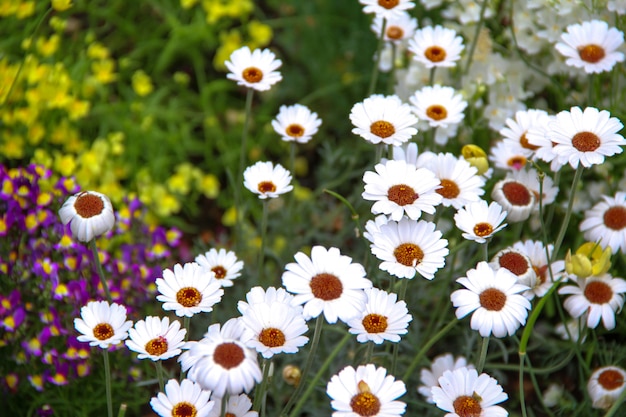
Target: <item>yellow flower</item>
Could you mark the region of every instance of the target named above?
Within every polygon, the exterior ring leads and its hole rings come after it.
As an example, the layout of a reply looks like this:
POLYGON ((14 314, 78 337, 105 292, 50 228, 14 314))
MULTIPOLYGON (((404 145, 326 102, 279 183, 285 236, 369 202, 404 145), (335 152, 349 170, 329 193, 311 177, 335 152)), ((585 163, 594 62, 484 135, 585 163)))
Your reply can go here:
POLYGON ((222 217, 221 221, 224 226, 230 227, 234 226, 237 220, 237 211, 236 207, 233 206, 226 210, 222 217))
POLYGON ((211 174, 206 174, 199 178, 196 182, 196 186, 202 194, 208 198, 213 199, 217 197, 219 193, 220 189, 220 184, 218 179, 215 175, 211 174))
POLYGON ((87 51, 87 56, 92 59, 97 60, 104 60, 109 59, 110 54, 109 50, 105 46, 98 42, 93 42, 88 45, 87 51))
POLYGON ((28 129, 28 133, 27 135, 29 144, 34 145, 38 145, 43 138, 45 134, 45 130, 44 126, 40 123, 37 122, 30 125, 28 129))
POLYGON ((52 16, 50 19, 49 23, 52 28, 57 32, 62 32, 66 29, 67 25, 67 20, 63 19, 58 16, 52 16))
POLYGON ((53 169, 57 172, 64 176, 68 176, 73 175, 75 171, 77 166, 76 161, 73 155, 65 155, 57 154, 55 156, 53 169))
POLYGON ((115 61, 111 59, 103 59, 93 62, 91 65, 91 69, 94 76, 97 81, 102 84, 107 84, 112 82, 117 79, 117 75, 115 72, 115 61))
POLYGON ((181 6, 182 8, 187 9, 188 9, 194 6, 198 3, 198 0, 180 0, 181 6))
POLYGON ((51 0, 52 6, 56 11, 63 11, 67 10, 72 7, 72 0, 51 0))
POLYGON ((470 164, 478 169, 478 174, 481 175, 485 173, 489 168, 489 164, 486 153, 479 147, 475 145, 465 145, 462 149, 462 155, 470 164))
POLYGON ((76 120, 85 117, 89 112, 91 105, 89 101, 74 99, 70 101, 70 102, 66 108, 70 120, 76 120))
POLYGON ((24 157, 24 138, 19 135, 4 133, 1 139, 2 141, 0 147, 0 155, 9 159, 20 159, 24 157))
POLYGON ((233 30, 226 33, 224 32, 220 33, 220 41, 221 43, 216 52, 213 62, 214 67, 218 70, 225 71, 226 67, 224 63, 230 58, 232 52, 238 49, 243 46, 243 42, 240 34, 237 30, 233 30))
POLYGON ((609 245, 603 251, 597 242, 586 242, 577 249, 574 255, 571 254, 571 250, 567 253, 565 261, 565 269, 569 274, 573 274, 581 278, 585 278, 592 276, 603 275, 610 269, 611 265, 610 257, 613 253, 609 245))
POLYGON ((43 56, 47 57, 52 55, 58 50, 61 39, 58 34, 53 34, 49 39, 41 38, 37 39, 36 44, 37 51, 43 56))
POLYGON ((247 28, 251 39, 250 44, 251 49, 259 48, 268 45, 272 38, 273 32, 270 26, 255 20, 253 20, 248 24, 247 28))
POLYGON ((132 84, 133 88, 137 95, 141 96, 145 96, 149 94, 153 91, 153 85, 150 77, 142 70, 138 70, 133 74, 132 79, 132 84))
POLYGON ((35 2, 33 1, 24 1, 19 4, 16 12, 16 16, 20 19, 24 19, 33 15, 35 11, 35 2))

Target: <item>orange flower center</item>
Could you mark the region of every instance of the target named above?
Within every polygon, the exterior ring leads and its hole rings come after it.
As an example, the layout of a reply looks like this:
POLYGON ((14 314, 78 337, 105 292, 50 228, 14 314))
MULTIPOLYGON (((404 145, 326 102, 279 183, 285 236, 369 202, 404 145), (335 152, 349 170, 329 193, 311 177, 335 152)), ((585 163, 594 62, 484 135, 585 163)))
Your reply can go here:
POLYGON ((398 5, 399 4, 399 0, 378 0, 378 5, 386 9, 392 9, 398 5))
POLYGON ((404 32, 401 27, 395 26, 390 26, 386 31, 387 36, 389 39, 396 40, 400 40, 404 36, 404 32))
POLYGON ((202 299, 202 295, 196 288, 192 287, 185 287, 178 290, 176 295, 176 299, 179 304, 186 308, 193 307, 198 305, 202 299))
POLYGON ((193 404, 183 401, 185 402, 180 402, 175 405, 172 409, 172 417, 195 417, 197 414, 197 410, 193 404))
POLYGON ((350 404, 353 412, 363 417, 369 417, 377 415, 379 412, 381 407, 380 400, 373 394, 372 394, 369 385, 364 381, 362 380, 357 384, 359 393, 352 397, 350 404))
POLYGON ((446 59, 446 50, 438 46, 431 46, 426 49, 425 53, 424 53, 426 58, 432 62, 440 62, 446 59))
POLYGON ((458 396, 453 402, 453 406, 455 413, 461 417, 480 417, 482 413, 482 408, 479 401, 476 398, 468 396, 458 396))
POLYGON ((168 351, 168 342, 166 338, 162 336, 153 339, 146 343, 145 348, 147 353, 154 356, 160 356, 168 351))
POLYGON ((93 332, 94 336, 95 337, 99 340, 106 340, 113 336, 114 335, 114 331, 111 325, 107 323, 99 323, 93 328, 93 332))
POLYGON ((393 186, 388 189, 387 196, 389 200, 401 206, 409 205, 419 198, 419 194, 415 192, 413 188, 407 185, 403 184, 399 184, 393 186))
POLYGON ((262 344, 271 348, 276 347, 283 346, 286 339, 284 333, 280 330, 276 328, 264 328, 259 335, 259 340, 262 344))
POLYGON ((526 135, 526 133, 523 133, 519 140, 521 145, 523 148, 533 150, 533 151, 539 149, 539 147, 530 143, 527 138, 526 135))
POLYGON ((447 110, 444 106, 438 105, 430 105, 426 110, 426 115, 430 118, 436 121, 442 120, 446 118, 447 116, 447 110))
POLYGON ((395 129, 393 124, 383 120, 379 120, 372 123, 370 127, 371 133, 379 137, 384 139, 390 137, 395 133, 395 129))
POLYGON ((503 292, 495 288, 488 288, 482 292, 479 296, 479 301, 482 307, 490 311, 499 311, 503 309, 505 305, 507 297, 503 292))
POLYGON ((523 206, 529 205, 532 200, 531 194, 527 187, 520 183, 515 181, 511 181, 504 184, 502 188, 503 193, 506 198, 512 205, 523 206))
POLYGON ((484 222, 481 222, 476 224, 473 229, 474 234, 479 237, 484 237, 490 235, 493 231, 494 230, 492 225, 488 223, 484 222))
POLYGON ((101 198, 95 195, 87 193, 81 193, 77 198, 74 203, 74 207, 77 213, 83 218, 90 218, 101 214, 104 208, 104 203, 101 198))
POLYGON ((456 198, 460 194, 460 190, 457 184, 453 181, 446 179, 441 179, 441 187, 435 191, 445 198, 450 199, 456 198))
POLYGON ((507 160, 507 164, 508 166, 513 168, 514 169, 519 170, 525 166, 527 161, 527 158, 521 155, 517 155, 512 157, 507 160))
POLYGON ((213 360, 219 365, 228 370, 229 369, 239 366, 243 361, 245 357, 245 354, 242 348, 237 344, 233 342, 227 342, 219 345, 215 348, 213 356, 213 360))
POLYGON ((394 249, 394 255, 397 261, 401 264, 408 267, 413 267, 420 263, 423 260, 424 254, 420 247, 418 245, 411 243, 403 243, 394 249))
POLYGON ((500 266, 509 270, 514 274, 518 276, 524 275, 532 266, 528 262, 527 258, 521 254, 516 252, 506 252, 500 256, 498 261, 500 266))
POLYGON ((244 68, 242 75, 245 81, 246 81, 250 83, 256 83, 260 82, 263 78, 263 71, 255 67, 249 67, 245 69, 244 68))
POLYGON ((581 152, 592 152, 599 148, 601 144, 599 137, 595 133, 585 131, 577 133, 572 139, 572 146, 581 152))
POLYGON ((609 369, 600 373, 598 377, 598 383, 606 390, 614 390, 620 388, 624 383, 624 379, 623 375, 619 372, 613 369, 609 369))
POLYGON ((258 191, 263 194, 276 191, 276 186, 273 182, 269 181, 260 181, 258 185, 258 191))
POLYGON ((215 278, 220 279, 224 279, 226 275, 227 271, 226 270, 223 266, 216 266, 211 269, 211 271, 215 273, 215 278))
POLYGON ((579 55, 582 60, 591 63, 596 63, 602 60, 605 56, 605 50, 601 46, 593 44, 583 46, 579 47, 578 50, 579 55))
POLYGON ((385 331, 388 326, 387 317, 377 314, 368 314, 362 321, 363 326, 368 333, 381 333, 385 331))
POLYGON ((603 221, 605 226, 613 230, 623 230, 626 226, 626 209, 622 206, 613 206, 606 210, 603 216, 603 221))
POLYGON ((339 298, 343 292, 343 286, 340 280, 335 275, 326 273, 320 273, 313 277, 310 282, 310 287, 314 296, 325 301, 333 300, 339 298))
POLYGON ((588 283, 585 287, 584 294, 587 299, 590 303, 597 304, 603 304, 608 303, 612 299, 613 295, 613 290, 609 285, 604 282, 598 281, 593 281, 588 283))
POLYGON ((286 132, 288 136, 295 137, 302 137, 304 134, 305 130, 301 125, 297 124, 291 124, 286 128, 286 132))

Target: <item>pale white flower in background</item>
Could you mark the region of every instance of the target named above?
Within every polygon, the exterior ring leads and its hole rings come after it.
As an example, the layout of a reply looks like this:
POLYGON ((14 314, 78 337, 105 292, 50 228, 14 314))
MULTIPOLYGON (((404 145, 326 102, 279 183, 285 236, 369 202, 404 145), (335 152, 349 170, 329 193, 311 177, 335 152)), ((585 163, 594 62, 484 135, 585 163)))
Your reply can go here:
MULTIPOLYGON (((406 12, 403 12, 386 19, 384 36, 384 40, 388 42, 392 42, 398 45, 402 43, 413 36, 417 27, 417 20, 406 12)), ((372 30, 378 37, 383 30, 383 17, 377 15, 373 20, 371 27, 372 30)))
POLYGON ((467 363, 467 359, 462 356, 455 358, 451 353, 448 353, 437 356, 433 361, 430 368, 422 368, 420 372, 420 380, 423 385, 419 386, 416 390, 422 395, 423 395, 428 403, 434 403, 432 395, 432 387, 439 387, 439 379, 445 371, 451 371, 462 367, 466 367, 469 369, 473 369, 474 365, 467 363))
POLYGON ((274 165, 272 162, 266 162, 260 161, 246 168, 244 172, 244 186, 253 193, 258 194, 259 199, 275 198, 282 194, 286 193, 292 190, 294 186, 290 185, 292 177, 289 171, 279 164, 274 165))
POLYGON ((298 143, 305 143, 311 140, 313 135, 317 133, 318 129, 322 122, 317 113, 313 112, 306 106, 299 104, 288 106, 282 105, 277 116, 271 123, 276 133, 281 135, 282 140, 287 142, 294 141, 298 143))
POLYGON ((414 8, 415 4, 409 0, 359 0, 360 4, 364 5, 363 12, 367 14, 374 13, 380 18, 390 19, 399 16, 407 10, 414 8))
POLYGON ((234 51, 229 58, 230 60, 225 61, 225 65, 230 72, 227 74, 227 78, 235 81, 240 85, 260 91, 265 91, 270 89, 273 85, 282 80, 282 75, 277 69, 282 65, 282 61, 276 58, 274 53, 267 49, 262 50, 258 49, 251 51, 247 45, 234 51))
POLYGON ((239 277, 244 265, 244 261, 238 260, 235 253, 222 248, 218 250, 213 248, 203 254, 197 255, 195 260, 202 268, 213 272, 215 279, 219 282, 222 287, 229 287, 233 286, 233 280, 239 277))

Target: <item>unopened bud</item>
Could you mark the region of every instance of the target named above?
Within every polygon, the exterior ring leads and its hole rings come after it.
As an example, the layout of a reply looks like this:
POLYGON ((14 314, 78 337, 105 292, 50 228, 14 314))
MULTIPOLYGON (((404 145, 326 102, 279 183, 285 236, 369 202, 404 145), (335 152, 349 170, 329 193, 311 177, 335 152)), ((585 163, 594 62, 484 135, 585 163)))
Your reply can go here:
POLYGON ((294 365, 288 365, 283 368, 282 375, 284 381, 289 385, 298 386, 300 382, 301 376, 301 372, 300 368, 294 365))

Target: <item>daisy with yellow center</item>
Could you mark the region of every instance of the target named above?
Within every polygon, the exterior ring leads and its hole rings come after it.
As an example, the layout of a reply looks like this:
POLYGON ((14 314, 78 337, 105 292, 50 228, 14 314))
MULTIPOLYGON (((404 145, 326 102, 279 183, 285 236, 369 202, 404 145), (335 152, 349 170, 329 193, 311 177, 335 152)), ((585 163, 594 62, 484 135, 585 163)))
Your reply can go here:
POLYGON ((419 386, 417 390, 419 393, 425 397, 426 402, 433 404, 432 389, 434 387, 439 387, 439 379, 445 371, 452 371, 462 367, 466 367, 469 369, 475 369, 474 365, 467 363, 467 359, 462 356, 455 358, 450 352, 439 356, 434 359, 430 367, 421 369, 420 374, 420 380, 423 385, 419 386))
POLYGON ((397 343, 401 340, 401 335, 407 334, 409 322, 413 319, 409 313, 405 301, 397 301, 397 295, 393 293, 388 293, 377 288, 365 289, 368 300, 361 315, 351 320, 347 323, 350 327, 350 333, 357 335, 357 342, 364 343, 371 341, 377 344, 381 344, 386 340, 397 343))
POLYGON ((352 318, 358 316, 363 309, 367 299, 363 290, 372 287, 371 281, 365 277, 366 273, 362 265, 352 262, 351 258, 340 253, 339 249, 335 248, 327 249, 321 246, 313 246, 310 257, 300 251, 294 255, 296 262, 287 264, 282 277, 282 283, 286 290, 295 295, 294 302, 299 305, 303 305, 303 315, 306 320, 317 317, 323 313, 326 321, 332 324, 340 320, 346 322, 352 318))
POLYGON ((586 323, 589 328, 596 328, 602 319, 603 326, 608 330, 614 329, 616 325, 615 314, 621 311, 624 304, 624 293, 626 293, 626 281, 621 278, 615 278, 608 274, 604 274, 599 276, 591 276, 587 278, 577 278, 576 285, 568 285, 559 289, 559 294, 565 294, 570 296, 565 299, 563 304, 565 308, 573 318, 578 318, 587 312, 587 318, 586 323))
POLYGON ((179 356, 178 360, 184 372, 188 372, 187 377, 200 384, 203 389, 212 391, 214 396, 223 398, 225 394, 232 395, 238 395, 244 392, 249 392, 262 378, 262 373, 257 361, 257 356, 255 351, 246 346, 251 337, 250 333, 237 318, 229 319, 222 327, 219 323, 209 326, 208 331, 200 341, 187 342, 183 348, 188 350, 179 356))
POLYGON ((210 270, 204 269, 194 262, 192 263, 187 263, 183 266, 176 264, 172 270, 168 269, 163 270, 163 278, 157 278, 155 282, 159 293, 156 298, 163 303, 163 309, 167 311, 174 311, 177 316, 182 317, 184 316, 189 317, 201 312, 211 312, 214 305, 220 301, 224 293, 219 281, 215 278, 215 274, 210 270))
POLYGON ((469 204, 458 210, 454 216, 455 224, 462 232, 463 238, 481 243, 485 243, 497 232, 507 226, 504 222, 507 214, 497 202, 492 202, 488 205, 486 201, 482 200, 469 204))
POLYGON ((223 287, 229 287, 233 286, 233 280, 239 277, 244 266, 244 262, 238 259, 236 255, 233 251, 228 251, 223 248, 217 249, 213 248, 203 254, 197 255, 194 261, 197 263, 204 269, 213 273, 215 278, 220 284, 223 287))
POLYGON ((255 164, 247 168, 244 172, 244 186, 253 193, 258 194, 259 199, 275 198, 282 194, 292 191, 293 187, 290 183, 292 178, 290 173, 280 164, 275 165, 271 162, 266 162, 260 161, 255 164))
POLYGON ((236 81, 238 85, 240 85, 260 91, 269 90, 273 85, 282 80, 282 76, 277 69, 282 65, 282 61, 276 58, 273 52, 267 49, 250 51, 249 47, 245 46, 234 51, 225 63, 225 65, 230 72, 226 78, 236 81))
POLYGON ((473 312, 470 327, 479 332, 482 337, 494 336, 499 338, 513 335, 521 325, 525 324, 528 313, 531 307, 530 302, 521 294, 530 288, 518 283, 516 276, 505 268, 492 269, 487 262, 479 262, 475 269, 470 269, 464 277, 458 278, 457 282, 466 288, 454 291, 451 295, 451 301, 456 309, 455 314, 459 320, 473 312))
POLYGON ((410 218, 417 221, 421 216, 422 212, 433 214, 437 205, 441 203, 443 198, 437 191, 441 184, 432 171, 425 168, 418 168, 401 160, 389 160, 375 166, 375 172, 365 171, 363 178, 365 189, 361 196, 366 200, 375 201, 371 209, 373 214, 388 214, 392 220, 399 221, 405 214, 410 218))
POLYGON ((555 46, 556 50, 567 58, 566 65, 578 68, 583 68, 586 73, 599 73, 609 71, 619 62, 624 61, 624 54, 618 50, 624 42, 624 33, 613 27, 610 28, 606 22, 598 20, 592 20, 579 24, 575 24, 568 26, 566 32, 561 35, 562 42, 558 42, 555 46))
MULTIPOLYGON (((417 27, 417 19, 413 18, 407 12, 403 12, 395 16, 386 19, 385 27, 384 40, 399 46, 404 44, 406 40, 412 37, 417 27)), ((377 15, 374 19, 371 26, 372 31, 378 36, 380 35, 383 29, 383 22, 385 19, 377 15)))
POLYGON ((608 409, 617 401, 626 388, 626 371, 621 367, 609 365, 598 368, 591 375, 587 384, 587 390, 592 401, 593 408, 608 409))
POLYGON ((376 94, 366 98, 363 102, 357 103, 352 107, 349 117, 354 127, 351 132, 360 136, 369 142, 376 144, 383 143, 388 145, 397 146, 409 141, 417 132, 416 127, 418 120, 411 112, 410 106, 402 102, 397 95, 385 96, 376 94))
POLYGON ((130 338, 125 342, 129 349, 138 353, 138 359, 144 359, 148 358, 154 361, 165 360, 180 354, 187 331, 186 329, 181 329, 181 323, 175 320, 171 324, 168 317, 161 318, 152 316, 148 316, 145 320, 141 320, 135 323, 135 326, 129 330, 129 334, 130 338))
POLYGON ((467 102, 463 100, 462 96, 455 91, 452 87, 437 85, 431 86, 427 86, 415 92, 409 99, 412 106, 412 110, 420 120, 422 122, 428 122, 431 128, 441 127, 446 128, 452 125, 459 124, 464 118, 464 110, 467 106, 467 102))
POLYGON ((464 48, 463 42, 461 37, 457 35, 456 31, 438 25, 434 27, 428 26, 416 31, 413 37, 409 41, 408 50, 413 53, 413 59, 424 65, 428 69, 436 67, 454 67, 460 58, 460 54, 464 48))
MULTIPOLYGON (((229 396, 225 404, 225 412, 224 417, 258 417, 260 413, 251 410, 253 404, 248 395, 244 394, 234 395, 229 396)), ((222 417, 221 408, 220 406, 215 406, 206 417, 222 417)), ((216 404, 222 404, 223 399, 216 396, 212 397, 216 404)))
POLYGON ((97 346, 103 349, 108 349, 111 345, 115 346, 128 337, 128 331, 132 325, 132 321, 126 321, 126 307, 115 303, 110 304, 105 301, 92 301, 81 308, 81 318, 74 318, 74 325, 76 330, 83 334, 76 339, 81 342, 87 342, 92 346, 97 346))
POLYGON ((112 230, 115 222, 115 217, 112 205, 109 199, 106 195, 93 191, 84 191, 68 198, 59 211, 59 215, 64 225, 70 224, 73 237, 83 242, 88 242, 95 238, 112 230))
POLYGON ((288 142, 307 143, 317 131, 322 122, 318 117, 317 113, 313 112, 306 106, 300 104, 296 104, 291 106, 282 105, 276 118, 271 122, 275 132, 280 135, 282 140, 288 142))
POLYGON ((615 193, 614 197, 602 196, 603 200, 585 212, 585 217, 580 226, 580 231, 583 232, 586 240, 599 243, 602 248, 610 247, 613 253, 620 251, 626 253, 626 192, 620 192, 615 193))
POLYGON ((414 1, 406 0, 359 0, 360 4, 364 5, 363 12, 367 14, 375 13, 377 18, 392 19, 400 15, 406 11, 415 7, 414 1))
POLYGON ((458 369, 445 371, 439 379, 439 386, 433 387, 432 392, 433 399, 437 407, 447 412, 446 417, 457 417, 504 416, 508 415, 507 411, 500 406, 496 405, 508 399, 508 395, 504 393, 502 388, 495 379, 484 373, 478 375, 477 370, 464 367, 458 369))
POLYGON ((429 280, 433 279, 436 272, 445 266, 445 258, 449 253, 447 240, 442 238, 442 233, 434 228, 436 224, 422 220, 416 221, 403 217, 399 222, 391 221, 380 227, 380 232, 373 235, 372 245, 370 245, 372 253, 382 262, 378 268, 400 278, 407 278, 412 279, 416 273, 429 280))
POLYGON ((333 417, 348 417, 399 416, 405 413, 406 403, 396 400, 407 392, 404 383, 387 374, 387 370, 382 367, 377 367, 371 363, 357 368, 348 366, 332 377, 327 386, 326 392, 331 399, 331 407, 335 410, 332 414, 333 417))
POLYGON ((211 391, 203 390, 200 385, 188 379, 184 379, 179 383, 176 379, 171 379, 166 384, 164 388, 165 392, 161 392, 151 399, 150 404, 153 410, 161 417, 208 417, 210 412, 216 408, 219 410, 220 406, 214 401, 210 400, 211 391))

